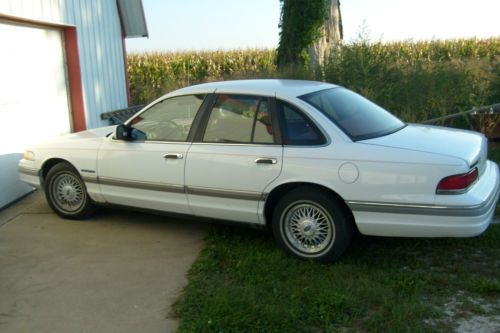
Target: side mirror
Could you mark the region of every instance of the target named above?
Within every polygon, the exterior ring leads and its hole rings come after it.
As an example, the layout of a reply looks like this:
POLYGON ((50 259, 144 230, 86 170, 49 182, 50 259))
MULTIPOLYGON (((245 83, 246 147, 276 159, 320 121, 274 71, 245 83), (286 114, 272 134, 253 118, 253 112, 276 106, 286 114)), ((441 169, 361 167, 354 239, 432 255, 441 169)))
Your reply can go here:
POLYGON ((127 126, 123 124, 119 124, 115 129, 115 132, 113 138, 117 140, 122 140, 126 141, 131 140, 130 133, 130 127, 127 126))

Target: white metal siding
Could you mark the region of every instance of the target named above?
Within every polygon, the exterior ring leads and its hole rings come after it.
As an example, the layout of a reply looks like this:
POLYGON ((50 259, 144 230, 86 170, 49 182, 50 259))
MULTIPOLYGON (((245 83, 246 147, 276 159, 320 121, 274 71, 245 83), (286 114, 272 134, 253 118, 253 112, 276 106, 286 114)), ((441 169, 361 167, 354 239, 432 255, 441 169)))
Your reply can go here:
POLYGON ((0 13, 30 19, 70 25, 75 25, 77 29, 80 64, 83 84, 87 129, 105 125, 108 123, 99 119, 101 113, 127 107, 127 97, 122 42, 122 36, 116 0, 0 0, 0 13))

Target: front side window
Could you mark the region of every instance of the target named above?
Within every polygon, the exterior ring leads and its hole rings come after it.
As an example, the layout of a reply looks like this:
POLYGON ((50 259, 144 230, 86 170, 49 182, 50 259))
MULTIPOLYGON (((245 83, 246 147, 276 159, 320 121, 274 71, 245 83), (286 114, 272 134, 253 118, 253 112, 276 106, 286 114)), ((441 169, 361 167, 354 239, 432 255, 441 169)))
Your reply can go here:
POLYGON ((271 115, 268 98, 238 95, 219 95, 210 113, 203 139, 204 142, 225 143, 273 143, 274 141, 271 115))
POLYGON ((188 137, 193 121, 204 99, 205 95, 185 95, 166 99, 154 105, 133 119, 129 124, 132 129, 132 136, 135 140, 148 141, 186 141, 188 137))
POLYGON ((363 140, 391 134, 405 127, 404 123, 387 111, 363 97, 349 90, 342 88, 331 88, 299 97, 316 108, 331 120, 354 141, 363 140))

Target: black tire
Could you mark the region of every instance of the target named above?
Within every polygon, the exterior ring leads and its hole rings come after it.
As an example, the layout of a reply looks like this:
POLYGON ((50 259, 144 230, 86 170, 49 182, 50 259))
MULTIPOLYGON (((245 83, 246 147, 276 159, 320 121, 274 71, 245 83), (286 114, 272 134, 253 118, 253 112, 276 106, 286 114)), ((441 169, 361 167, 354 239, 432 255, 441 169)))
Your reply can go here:
POLYGON ((89 217, 95 212, 96 207, 89 196, 87 192, 85 184, 75 168, 70 164, 66 162, 60 162, 51 168, 48 172, 45 180, 44 187, 45 195, 50 206, 59 216, 69 219, 84 219, 89 217))
POLYGON ((353 222, 350 214, 342 203, 337 200, 332 194, 317 188, 303 186, 295 189, 286 194, 278 203, 273 211, 272 224, 273 232, 276 240, 285 251, 301 259, 312 259, 322 262, 332 262, 338 259, 351 243, 353 232, 353 222))

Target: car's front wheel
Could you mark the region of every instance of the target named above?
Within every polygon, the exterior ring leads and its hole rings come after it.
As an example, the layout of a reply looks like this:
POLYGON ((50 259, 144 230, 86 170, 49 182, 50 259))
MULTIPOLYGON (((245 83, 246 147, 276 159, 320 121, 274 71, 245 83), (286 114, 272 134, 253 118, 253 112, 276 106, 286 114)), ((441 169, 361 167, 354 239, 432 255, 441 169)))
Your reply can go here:
POLYGON ((52 167, 47 174, 44 187, 46 197, 49 204, 56 213, 62 217, 72 219, 83 219, 89 217, 95 210, 95 206, 88 195, 85 184, 77 172, 72 165, 66 162, 61 162, 52 167))
POLYGON ((339 258, 351 242, 353 231, 352 222, 346 208, 342 205, 328 192, 308 187, 301 187, 293 190, 285 195, 278 203, 274 210, 273 217, 273 232, 278 243, 288 252, 301 259, 313 259, 324 262, 332 262, 339 258))

